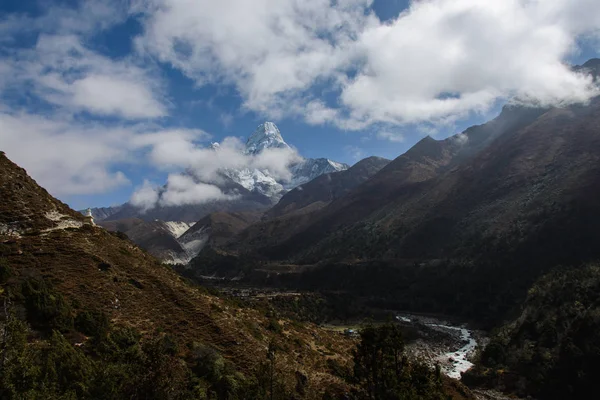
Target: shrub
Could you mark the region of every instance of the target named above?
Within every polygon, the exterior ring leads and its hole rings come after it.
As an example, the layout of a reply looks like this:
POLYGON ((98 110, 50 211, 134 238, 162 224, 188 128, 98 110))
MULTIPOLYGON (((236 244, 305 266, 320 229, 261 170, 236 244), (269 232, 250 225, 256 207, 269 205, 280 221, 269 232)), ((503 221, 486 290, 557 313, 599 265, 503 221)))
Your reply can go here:
POLYGON ((78 331, 90 336, 100 337, 104 338, 107 334, 109 329, 109 322, 108 318, 104 313, 97 311, 83 311, 78 313, 75 319, 75 327, 78 331))
POLYGON ((68 331, 73 328, 73 323, 72 310, 70 306, 64 299, 62 295, 54 290, 45 280, 27 279, 22 284, 21 291, 25 298, 25 304, 29 321, 33 327, 44 329, 56 329, 62 332, 68 331))
POLYGON ((4 258, 0 258, 0 284, 5 284, 8 280, 13 274, 13 272, 8 263, 4 258))

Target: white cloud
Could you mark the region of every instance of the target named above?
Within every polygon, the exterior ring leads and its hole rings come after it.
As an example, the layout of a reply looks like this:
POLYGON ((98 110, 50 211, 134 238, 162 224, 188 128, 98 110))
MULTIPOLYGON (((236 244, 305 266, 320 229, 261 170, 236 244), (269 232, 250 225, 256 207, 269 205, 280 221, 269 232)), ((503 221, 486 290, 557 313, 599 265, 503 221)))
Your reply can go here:
POLYGON ((165 107, 155 100, 151 90, 142 84, 107 75, 90 75, 72 83, 72 103, 93 113, 104 115, 119 115, 132 118, 151 118, 166 115, 165 107))
POLYGON ((147 180, 144 180, 143 185, 136 190, 132 195, 130 199, 130 203, 145 212, 155 207, 159 199, 159 191, 158 187, 147 180))
POLYGON ((49 3, 39 4, 43 11, 40 17, 31 17, 24 14, 9 14, 0 20, 0 41, 4 46, 0 55, 0 147, 14 161, 28 170, 32 177, 54 194, 61 196, 109 192, 130 182, 124 171, 125 164, 142 164, 146 162, 145 155, 158 141, 175 140, 197 141, 206 139, 208 135, 200 130, 172 129, 131 122, 143 119, 153 119, 167 115, 167 103, 163 94, 163 83, 152 64, 131 54, 115 60, 87 47, 88 39, 97 33, 124 21, 129 15, 129 3, 117 0, 83 0, 73 8, 49 3), (22 44, 30 42, 30 37, 38 38, 31 46, 22 44), (23 35, 29 35, 25 41, 20 40, 23 35), (114 117, 106 121, 105 116, 114 117))
POLYGON ((161 194, 159 205, 166 206, 186 205, 193 204, 199 204, 216 200, 231 200, 236 196, 227 195, 222 192, 220 188, 214 185, 196 181, 193 177, 188 175, 171 174, 168 179, 165 192, 161 194))
POLYGON ((332 123, 343 129, 361 129, 376 123, 396 125, 416 124, 426 121, 430 124, 447 124, 470 113, 484 113, 500 99, 518 98, 534 104, 553 105, 585 101, 598 93, 587 77, 574 73, 563 63, 576 49, 576 39, 582 35, 597 35, 600 24, 600 2, 593 0, 516 0, 494 1, 468 0, 433 0, 413 1, 408 9, 393 20, 382 23, 369 10, 370 1, 331 2, 327 0, 260 0, 249 2, 242 0, 212 1, 152 0, 146 8, 145 34, 136 41, 139 48, 180 69, 199 84, 212 83, 234 85, 242 96, 246 108, 273 117, 300 115, 310 124, 332 123), (325 103, 315 86, 337 97, 325 103))
POLYGON ((237 197, 234 195, 227 195, 218 187, 214 185, 196 181, 193 176, 181 174, 169 174, 166 185, 161 188, 146 180, 133 194, 130 199, 130 203, 145 212, 157 206, 173 206, 197 204, 218 200, 231 200, 237 197))
POLYGON ((131 198, 133 204, 145 210, 157 205, 166 206, 203 203, 216 200, 230 200, 237 198, 237 192, 233 190, 222 191, 221 187, 227 187, 227 171, 248 171, 248 176, 253 176, 252 171, 268 171, 268 175, 279 181, 286 181, 292 178, 290 167, 302 159, 293 148, 266 148, 258 154, 246 154, 244 144, 236 137, 225 137, 218 146, 206 147, 195 143, 188 137, 189 131, 185 131, 178 135, 171 132, 160 140, 150 140, 155 138, 145 135, 143 139, 145 144, 151 142, 153 146, 148 155, 150 162, 158 169, 186 170, 185 174, 171 173, 164 188, 153 188, 146 184, 137 190, 131 198))
POLYGON ((372 15, 365 16, 365 10, 372 0, 349 0, 341 2, 332 2, 328 0, 258 0, 252 1, 238 0, 210 1, 152 0, 146 9, 145 34, 136 41, 140 51, 156 55, 160 60, 170 63, 200 84, 208 82, 233 84, 244 98, 244 107, 275 117, 282 115, 286 112, 284 104, 296 105, 299 95, 308 90, 317 80, 335 78, 340 70, 349 66, 354 56, 351 45, 356 35, 366 24, 377 22, 372 15))
POLYGON ((383 130, 385 131, 379 131, 376 136, 380 139, 387 140, 393 142, 400 143, 405 141, 405 137, 402 133, 396 132, 387 131, 383 130))
POLYGON ((32 92, 43 100, 56 105, 69 112, 87 111, 100 116, 117 116, 130 119, 155 118, 167 115, 167 108, 164 103, 160 78, 156 79, 152 72, 139 66, 127 59, 116 61, 87 49, 82 43, 79 37, 71 35, 40 35, 35 48, 18 50, 12 58, 4 60, 3 65, 11 70, 11 82, 4 82, 4 89, 11 88, 23 91, 30 86, 32 92))
POLYGON ((244 144, 236 137, 226 137, 219 145, 218 150, 200 146, 187 140, 182 140, 174 137, 170 140, 156 143, 149 155, 151 161, 159 168, 170 167, 176 167, 190 170, 199 179, 205 182, 220 181, 220 171, 227 169, 254 169, 269 170, 270 174, 277 179, 290 179, 290 174, 289 168, 291 164, 300 161, 301 157, 292 148, 272 149, 266 149, 257 155, 244 154, 244 144))
POLYGON ((474 0, 434 0, 412 3, 411 8, 392 23, 367 29, 361 34, 358 44, 366 56, 367 61, 360 74, 343 89, 341 100, 359 120, 400 124, 437 120, 442 121, 464 116, 469 112, 484 112, 499 98, 522 97, 544 105, 583 101, 595 94, 589 78, 575 74, 562 61, 573 49, 575 36, 600 27, 600 16, 577 21, 568 17, 569 11, 581 7, 593 14, 600 15, 600 3, 587 1, 532 1, 510 0, 498 2, 485 2, 474 0))
POLYGON ((153 128, 143 125, 127 125, 117 124, 113 126, 91 122, 82 122, 66 118, 61 115, 49 117, 19 112, 0 112, 0 147, 13 161, 27 169, 31 176, 52 193, 59 196, 81 194, 104 193, 131 183, 118 166, 147 162, 144 154, 167 141, 197 141, 205 140, 208 136, 205 132, 198 130, 169 130, 153 128))
POLYGON ((455 143, 460 146, 462 146, 466 144, 469 140, 469 138, 466 134, 462 133, 460 133, 453 136, 452 136, 454 143, 455 143))

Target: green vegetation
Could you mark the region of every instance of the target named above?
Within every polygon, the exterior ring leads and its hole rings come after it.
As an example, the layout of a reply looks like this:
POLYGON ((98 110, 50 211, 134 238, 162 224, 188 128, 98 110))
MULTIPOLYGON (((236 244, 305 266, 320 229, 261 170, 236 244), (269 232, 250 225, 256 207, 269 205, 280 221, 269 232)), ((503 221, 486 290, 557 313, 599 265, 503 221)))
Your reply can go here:
MULTIPOLYGON (((305 397, 309 378, 300 371, 295 372, 295 386, 286 385, 281 368, 285 368, 277 354, 290 351, 286 344, 271 340, 262 363, 251 373, 243 374, 214 347, 201 343, 190 343, 183 346, 167 334, 158 332, 143 336, 133 328, 113 325, 104 313, 94 310, 78 309, 79 304, 69 305, 47 280, 27 278, 19 285, 11 285, 12 293, 1 296, 5 306, 0 318, 4 331, 0 344, 0 398, 7 399, 37 398, 64 399, 210 399, 218 400, 259 399, 285 400, 305 397), (16 301, 24 304, 28 322, 17 315, 16 301)), ((446 399, 440 374, 419 363, 409 363, 405 357, 403 340, 396 324, 376 327, 368 326, 362 331, 360 344, 354 353, 355 369, 331 359, 327 361, 327 366, 335 375, 358 388, 344 394, 348 399, 446 399)), ((268 320, 268 329, 280 335, 283 329, 273 312, 268 320)), ((336 399, 343 395, 333 389, 325 394, 325 398, 336 399)))
POLYGON ((13 275, 13 273, 7 262, 2 258, 0 258, 0 284, 3 284, 7 282, 9 278, 13 275))
POLYGON ((323 292, 321 293, 303 293, 297 296, 275 296, 268 300, 268 304, 277 310, 281 315, 291 319, 308 322, 318 323, 325 323, 334 320, 348 320, 361 317, 372 314, 373 310, 368 310, 358 297, 347 293, 333 293, 323 292))
POLYGON ((30 278, 23 281, 21 288, 21 293, 24 297, 29 323, 35 328, 57 330, 64 332, 71 330, 73 327, 73 311, 70 306, 64 299, 62 295, 54 290, 46 281, 37 279, 30 278))
POLYGON ((9 297, 6 293, 0 298, 5 305, 0 316, 0 324, 4 327, 0 345, 0 399, 42 398, 47 399, 128 399, 136 398, 153 399, 214 399, 265 398, 267 391, 261 389, 255 377, 247 377, 240 373, 214 349, 202 344, 192 344, 190 352, 182 352, 175 341, 168 335, 157 333, 145 339, 134 329, 112 325, 105 314, 92 310, 82 310, 77 313, 51 285, 42 279, 27 278, 9 297), (24 302, 29 324, 15 315, 14 301, 24 302))
POLYGON ((596 265, 588 265, 578 268, 560 268, 542 277, 530 290, 520 317, 496 332, 489 344, 481 354, 479 366, 465 377, 465 382, 500 387, 520 395, 531 395, 541 399, 589 398, 589 394, 595 391, 596 380, 600 373, 600 267, 596 265))
POLYGON ((377 327, 369 325, 360 330, 361 341, 354 353, 354 379, 360 386, 362 390, 362 395, 369 399, 388 400, 428 400, 447 399, 448 395, 445 392, 439 367, 433 372, 427 365, 416 362, 409 362, 404 352, 404 343, 400 329, 396 324, 387 324, 377 327))

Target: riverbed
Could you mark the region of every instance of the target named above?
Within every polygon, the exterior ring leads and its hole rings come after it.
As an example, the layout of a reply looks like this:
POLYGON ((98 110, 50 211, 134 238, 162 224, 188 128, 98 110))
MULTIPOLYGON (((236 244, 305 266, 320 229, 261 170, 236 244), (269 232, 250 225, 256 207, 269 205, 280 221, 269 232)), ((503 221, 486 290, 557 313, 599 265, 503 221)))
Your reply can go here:
POLYGON ((443 373, 451 378, 460 379, 462 374, 474 366, 471 360, 479 344, 478 339, 481 335, 465 327, 452 324, 434 317, 406 314, 398 314, 396 318, 400 324, 418 330, 419 338, 407 344, 406 350, 412 357, 421 359, 431 365, 439 364, 443 373))

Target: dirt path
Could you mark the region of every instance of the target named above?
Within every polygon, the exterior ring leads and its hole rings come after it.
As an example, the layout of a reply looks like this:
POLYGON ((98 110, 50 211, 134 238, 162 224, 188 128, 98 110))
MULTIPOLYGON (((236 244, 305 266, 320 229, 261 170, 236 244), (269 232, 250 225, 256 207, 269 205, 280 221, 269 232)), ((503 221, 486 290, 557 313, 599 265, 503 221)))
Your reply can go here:
POLYGON ((471 390, 478 400, 521 400, 516 397, 510 397, 499 392, 493 390, 477 389, 471 389, 471 390))

